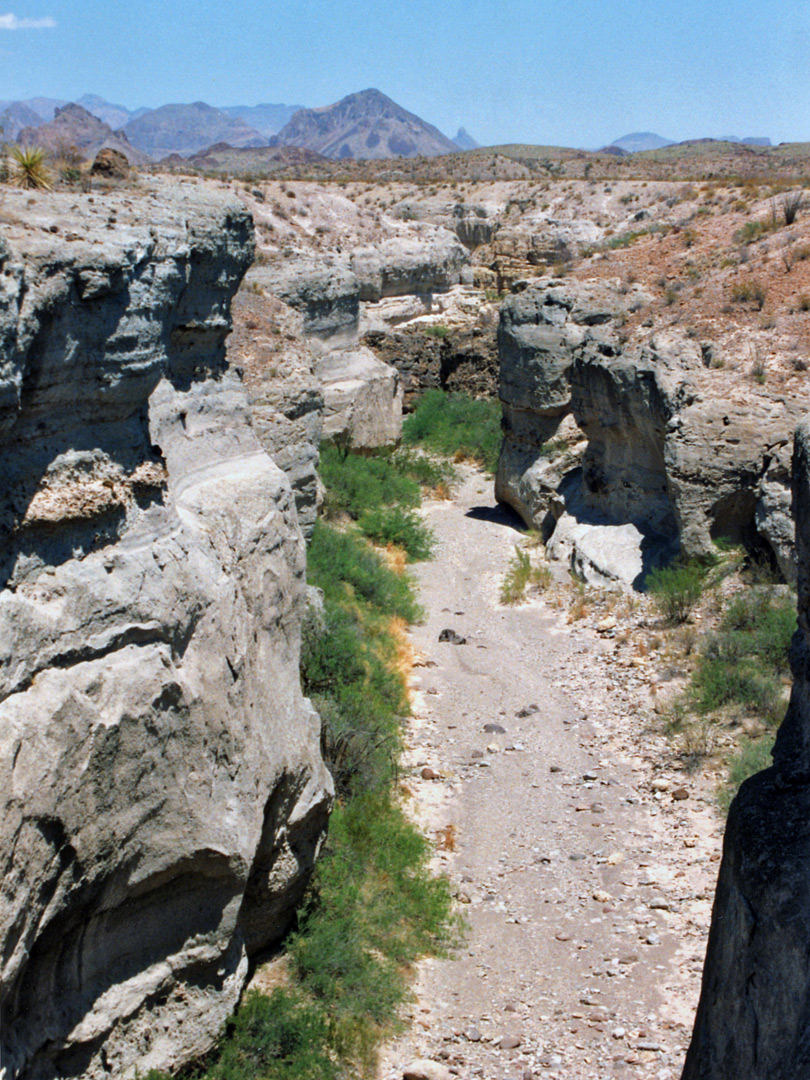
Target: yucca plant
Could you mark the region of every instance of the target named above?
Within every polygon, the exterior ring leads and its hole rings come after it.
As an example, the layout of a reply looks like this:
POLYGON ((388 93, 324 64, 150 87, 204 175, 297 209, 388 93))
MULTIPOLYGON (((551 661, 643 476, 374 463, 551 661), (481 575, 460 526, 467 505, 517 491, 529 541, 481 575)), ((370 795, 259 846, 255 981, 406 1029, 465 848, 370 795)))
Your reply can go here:
POLYGON ((25 189, 51 190, 52 186, 50 173, 47 167, 45 151, 41 148, 35 147, 13 146, 10 153, 12 165, 11 180, 18 186, 25 189))

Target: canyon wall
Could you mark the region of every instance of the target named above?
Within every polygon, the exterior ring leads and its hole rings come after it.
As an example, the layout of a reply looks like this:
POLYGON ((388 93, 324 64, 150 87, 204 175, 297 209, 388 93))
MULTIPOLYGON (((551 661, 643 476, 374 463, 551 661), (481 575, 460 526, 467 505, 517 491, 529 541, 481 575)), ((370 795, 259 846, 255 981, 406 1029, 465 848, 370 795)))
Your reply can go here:
POLYGON ((796 1080, 810 1075, 810 880, 807 867, 810 848, 810 424, 804 423, 796 432, 793 465, 793 482, 798 564, 798 628, 791 646, 793 685, 788 711, 777 735, 771 767, 747 780, 732 803, 725 834, 723 856, 715 899, 700 1002, 682 1080, 796 1080))
POLYGON ((787 462, 793 429, 807 403, 766 392, 750 380, 710 368, 706 348, 677 327, 627 341, 622 330, 628 313, 646 302, 642 288, 613 283, 546 281, 513 296, 503 305, 499 330, 500 394, 503 405, 504 441, 496 478, 497 499, 514 507, 530 526, 540 529, 551 553, 567 556, 579 574, 594 583, 616 580, 639 586, 648 570, 680 551, 689 556, 705 555, 716 537, 769 548, 787 579, 795 579, 787 462), (560 435, 564 435, 569 451, 560 453, 560 435))
POLYGON ((5 193, 0 285, 0 848, 4 860, 0 898, 0 1072, 12 1079, 119 1076, 180 1065, 209 1047, 245 983, 249 956, 282 936, 303 889, 324 832, 332 785, 319 754, 319 719, 301 693, 298 673, 300 626, 305 595, 305 553, 289 480, 262 447, 250 425, 244 389, 224 359, 230 300, 253 256, 253 223, 241 203, 188 183, 172 186, 149 180, 150 190, 93 195, 5 193))

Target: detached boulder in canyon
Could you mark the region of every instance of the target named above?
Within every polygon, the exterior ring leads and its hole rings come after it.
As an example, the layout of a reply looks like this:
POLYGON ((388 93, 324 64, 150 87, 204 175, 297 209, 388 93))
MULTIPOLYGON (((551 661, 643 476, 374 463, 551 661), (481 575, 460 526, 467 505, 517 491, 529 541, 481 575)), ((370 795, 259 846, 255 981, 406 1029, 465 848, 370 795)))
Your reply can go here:
POLYGON ((153 192, 104 195, 6 193, 0 284, 0 805, 0 848, 7 856, 0 900, 0 1068, 12 1080, 44 1080, 48 1077, 121 1077, 180 1066, 210 1047, 245 983, 249 956, 282 936, 308 878, 326 823, 332 785, 319 754, 319 719, 299 689, 299 641, 305 597, 304 548, 289 482, 260 445, 250 426, 244 391, 224 359, 230 299, 253 255, 252 222, 241 203, 188 183, 176 186, 153 180, 153 192))

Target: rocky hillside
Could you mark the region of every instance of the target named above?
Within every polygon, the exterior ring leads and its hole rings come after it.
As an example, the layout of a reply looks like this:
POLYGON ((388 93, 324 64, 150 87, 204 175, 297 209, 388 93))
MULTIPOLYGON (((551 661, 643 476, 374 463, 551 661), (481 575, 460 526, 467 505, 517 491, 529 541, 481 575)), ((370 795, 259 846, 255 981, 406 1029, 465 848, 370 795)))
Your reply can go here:
POLYGON ((304 595, 304 551, 290 484, 251 430, 243 387, 224 359, 230 300, 253 256, 253 224, 241 202, 211 190, 155 183, 147 190, 108 195, 5 193, 4 206, 0 389, 0 536, 0 848, 14 857, 0 900, 0 1060, 13 1078, 126 1076, 181 1065, 210 1046, 246 981, 249 957, 282 935, 308 877, 325 825, 332 785, 319 756, 319 720, 301 694, 298 667, 304 595))
POLYGON ((56 110, 54 119, 50 122, 20 130, 18 136, 19 142, 42 146, 57 157, 68 149, 75 147, 84 158, 92 160, 101 149, 113 149, 123 154, 131 165, 144 165, 150 162, 150 158, 130 143, 125 133, 121 131, 115 132, 105 123, 77 104, 68 104, 56 110))
POLYGON ((171 154, 189 156, 214 144, 223 142, 235 147, 263 146, 268 140, 240 117, 232 117, 202 101, 191 104, 171 104, 152 110, 129 122, 123 131, 134 146, 152 158, 160 159, 171 154))
POLYGON ((458 147, 437 129, 403 108, 376 89, 369 89, 346 97, 335 104, 316 109, 301 110, 278 132, 278 141, 283 144, 299 146, 314 150, 329 158, 378 159, 397 157, 432 156, 458 152, 458 147))

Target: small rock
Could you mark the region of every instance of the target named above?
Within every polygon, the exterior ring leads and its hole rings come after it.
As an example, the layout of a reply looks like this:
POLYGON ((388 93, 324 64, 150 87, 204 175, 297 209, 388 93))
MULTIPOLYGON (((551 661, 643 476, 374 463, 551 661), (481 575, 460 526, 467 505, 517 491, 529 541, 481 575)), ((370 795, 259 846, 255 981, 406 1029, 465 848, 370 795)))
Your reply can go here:
POLYGON ((583 781, 588 782, 593 782, 598 780, 598 776, 592 772, 585 772, 583 775, 583 781))
POLYGON ((652 781, 651 786, 652 790, 658 792, 666 792, 670 786, 670 780, 663 778, 657 778, 652 781))
POLYGON ((497 723, 492 722, 490 723, 486 723, 483 727, 483 731, 486 733, 491 733, 504 734, 506 729, 497 723))
POLYGON ((429 780, 436 780, 441 779, 441 776, 430 767, 426 767, 422 769, 421 774, 422 779, 429 780))
POLYGON ((613 899, 611 895, 603 890, 596 889, 592 895, 594 900, 602 904, 609 903, 613 899))
POLYGON ((599 621, 596 625, 596 630, 601 633, 605 633, 615 629, 617 625, 616 617, 609 616, 599 621))
POLYGON ((614 852, 609 855, 607 859, 607 863, 612 866, 620 865, 624 860, 625 857, 623 852, 614 852))
POLYGON ((435 1061, 425 1059, 415 1061, 403 1070, 403 1080, 452 1080, 453 1075, 447 1067, 435 1061))
POLYGON ((604 805, 598 802, 596 802, 591 805, 590 809, 592 813, 597 814, 601 814, 605 813, 605 809, 604 805))
POLYGON ((688 789, 683 787, 675 789, 672 793, 672 797, 674 800, 681 801, 688 799, 690 796, 688 789))
POLYGON ((558 932, 555 936, 558 941, 563 942, 567 942, 571 940, 571 935, 563 932, 558 932))
POLYGON ((496 1045, 500 1050, 507 1050, 516 1049, 520 1047, 522 1043, 522 1039, 520 1037, 512 1035, 502 1036, 496 1045))
POLYGON ((617 1027, 610 1033, 614 1039, 620 1039, 625 1037, 626 1033, 626 1029, 621 1027, 617 1027))
POLYGON ((653 946, 660 944, 660 936, 656 933, 653 932, 648 935, 645 940, 648 945, 653 946))
POLYGON ((471 757, 474 759, 479 759, 485 757, 482 751, 476 749, 471 752, 471 757))
POLYGON ((466 638, 460 635, 454 630, 451 628, 445 628, 440 633, 438 638, 439 642, 445 642, 457 645, 463 645, 467 643, 466 638))
POLYGON ((468 1041, 476 1043, 481 1041, 482 1036, 480 1031, 476 1027, 465 1028, 464 1035, 468 1041))
POLYGON ((531 704, 521 708, 515 714, 517 718, 526 718, 539 712, 539 706, 536 704, 531 704))
POLYGON ((663 910, 667 911, 671 910, 671 906, 668 900, 662 897, 656 897, 651 899, 648 906, 651 910, 663 910))

